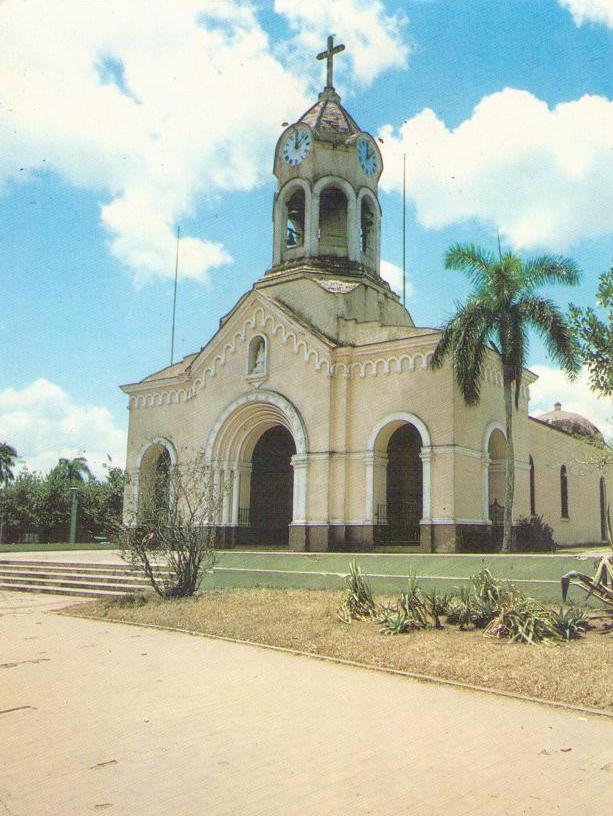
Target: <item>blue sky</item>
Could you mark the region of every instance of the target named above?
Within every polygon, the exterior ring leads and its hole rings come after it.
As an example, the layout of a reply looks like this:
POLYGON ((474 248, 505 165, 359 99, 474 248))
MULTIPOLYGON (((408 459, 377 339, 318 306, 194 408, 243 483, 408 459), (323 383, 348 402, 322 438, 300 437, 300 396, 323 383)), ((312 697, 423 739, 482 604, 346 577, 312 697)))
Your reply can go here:
MULTIPOLYGON (((7 93, 0 107, 0 266, 3 308, 0 317, 0 437, 15 444, 29 466, 46 469, 60 457, 83 450, 96 463, 108 452, 121 463, 127 424, 126 400, 117 385, 134 381, 169 363, 174 239, 178 223, 182 234, 175 357, 205 345, 223 315, 271 263, 272 152, 283 123, 299 117, 323 84, 323 65, 313 58, 332 30, 348 49, 336 59, 335 77, 344 103, 363 128, 383 138, 385 168, 380 191, 384 214, 382 256, 396 283, 401 257, 401 155, 407 154, 409 309, 418 325, 440 325, 466 290, 464 280, 442 269, 444 250, 454 241, 474 241, 494 249, 499 228, 504 246, 526 253, 567 253, 579 262, 585 275, 580 289, 550 291, 560 303, 592 304, 598 276, 613 260, 613 0, 334 0, 262 0, 258 2, 137 0, 22 2, 8 0, 0 6, 0 75, 7 93)), ((571 386, 549 364, 540 343, 534 340, 529 361, 542 379, 533 390, 533 413, 548 409, 555 398, 603 425, 613 409, 591 395, 584 379, 571 386)))

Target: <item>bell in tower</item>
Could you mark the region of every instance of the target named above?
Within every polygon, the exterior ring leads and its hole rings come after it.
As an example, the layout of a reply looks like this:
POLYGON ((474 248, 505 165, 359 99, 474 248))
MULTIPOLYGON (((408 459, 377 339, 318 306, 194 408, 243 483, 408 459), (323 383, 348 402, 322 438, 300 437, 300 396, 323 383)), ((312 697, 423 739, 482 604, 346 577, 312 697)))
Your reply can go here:
POLYGON ((378 181, 382 171, 381 154, 373 137, 362 130, 343 106, 333 86, 333 57, 344 49, 343 45, 334 46, 333 37, 328 37, 327 49, 317 56, 327 62, 327 82, 317 101, 298 121, 286 128, 278 141, 275 152, 274 173, 278 181, 274 207, 274 230, 273 265, 269 274, 295 270, 329 271, 343 275, 365 275, 379 279, 381 210, 378 199, 378 181))

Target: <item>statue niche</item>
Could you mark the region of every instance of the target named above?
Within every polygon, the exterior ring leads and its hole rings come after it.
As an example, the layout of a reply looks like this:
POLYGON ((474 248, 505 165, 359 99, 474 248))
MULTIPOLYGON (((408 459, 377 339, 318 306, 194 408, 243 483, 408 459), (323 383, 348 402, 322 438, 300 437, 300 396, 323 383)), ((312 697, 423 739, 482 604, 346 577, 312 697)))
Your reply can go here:
POLYGON ((257 336, 251 339, 249 348, 247 373, 249 377, 264 377, 267 372, 267 354, 266 339, 261 336, 257 336))

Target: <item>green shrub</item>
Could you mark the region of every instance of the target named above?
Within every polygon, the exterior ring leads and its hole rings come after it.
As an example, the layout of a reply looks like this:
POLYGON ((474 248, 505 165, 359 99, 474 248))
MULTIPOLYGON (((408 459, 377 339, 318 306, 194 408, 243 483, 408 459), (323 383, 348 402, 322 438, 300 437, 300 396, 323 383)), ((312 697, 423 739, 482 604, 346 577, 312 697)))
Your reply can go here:
POLYGON ((515 526, 514 535, 514 542, 513 549, 517 552, 552 552, 556 550, 556 543, 553 537, 553 528, 543 520, 542 515, 534 515, 529 518, 525 517, 519 518, 515 526))

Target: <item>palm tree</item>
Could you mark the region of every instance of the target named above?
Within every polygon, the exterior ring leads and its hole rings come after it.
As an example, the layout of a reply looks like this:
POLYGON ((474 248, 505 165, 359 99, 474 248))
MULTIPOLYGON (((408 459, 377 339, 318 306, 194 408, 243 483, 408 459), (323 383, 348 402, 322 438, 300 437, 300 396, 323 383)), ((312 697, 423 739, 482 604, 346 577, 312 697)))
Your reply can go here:
POLYGON ((17 455, 16 449, 4 441, 0 445, 0 482, 6 486, 10 480, 12 482, 14 478, 13 469, 17 455))
POLYGON ((474 245, 455 244, 447 251, 444 268, 464 272, 473 284, 473 291, 463 303, 458 304, 456 313, 444 327, 432 359, 432 368, 440 369, 446 357, 450 355, 456 381, 467 405, 474 405, 479 402, 484 363, 489 348, 497 353, 502 365, 507 444, 503 551, 509 551, 511 547, 515 470, 513 432, 513 401, 517 411, 521 384, 528 353, 528 329, 533 328, 540 334, 553 361, 562 366, 571 377, 581 369, 578 347, 570 325, 556 305, 535 292, 541 285, 557 283, 575 285, 580 281, 580 273, 574 261, 560 256, 542 256, 523 261, 516 254, 499 252, 498 257, 474 245))
POLYGON ((78 456, 71 459, 67 458, 60 458, 53 471, 56 475, 72 484, 76 482, 83 482, 85 476, 90 480, 93 476, 87 464, 87 459, 83 456, 78 456))

